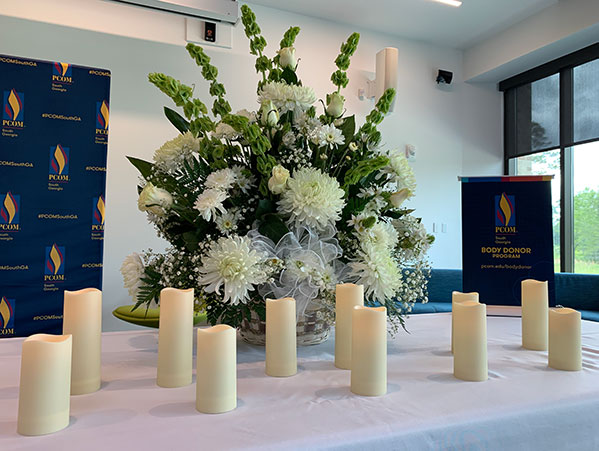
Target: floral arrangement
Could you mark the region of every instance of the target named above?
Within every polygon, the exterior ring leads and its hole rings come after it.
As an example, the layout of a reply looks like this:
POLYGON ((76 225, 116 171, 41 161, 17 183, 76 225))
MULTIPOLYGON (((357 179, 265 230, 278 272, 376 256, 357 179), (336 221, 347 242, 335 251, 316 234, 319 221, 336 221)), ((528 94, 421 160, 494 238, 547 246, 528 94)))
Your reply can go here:
POLYGON ((151 73, 148 80, 169 97, 184 115, 165 107, 165 115, 181 134, 156 149, 152 162, 128 157, 141 174, 138 207, 172 247, 161 255, 151 251, 127 257, 121 268, 126 287, 138 306, 157 301, 162 287, 195 288, 196 308, 206 311, 210 323, 224 323, 237 327, 254 311, 263 319, 266 297, 294 296, 299 316, 314 305, 329 320, 333 317, 335 284, 351 281, 365 286, 366 305, 386 305, 393 331, 404 324, 403 319, 417 301, 427 302, 426 284, 430 267, 425 255, 433 239, 410 210, 401 205, 415 193, 415 177, 405 157, 399 151, 383 149, 378 127, 389 109, 396 92, 387 89, 360 127, 356 127, 355 117, 346 113, 341 90, 348 85, 347 70, 360 38, 355 32, 342 44, 331 79, 334 88, 319 108, 313 88, 303 85, 298 77, 299 62, 293 46, 300 29, 292 26, 284 35, 274 59, 265 55, 266 42, 249 6, 241 7, 243 24, 260 78, 257 88, 258 111, 241 110, 233 114, 225 96, 225 87, 218 80, 218 71, 201 47, 189 43, 185 48, 200 68, 214 102, 209 115, 207 106, 193 95, 193 89, 168 75, 151 73))

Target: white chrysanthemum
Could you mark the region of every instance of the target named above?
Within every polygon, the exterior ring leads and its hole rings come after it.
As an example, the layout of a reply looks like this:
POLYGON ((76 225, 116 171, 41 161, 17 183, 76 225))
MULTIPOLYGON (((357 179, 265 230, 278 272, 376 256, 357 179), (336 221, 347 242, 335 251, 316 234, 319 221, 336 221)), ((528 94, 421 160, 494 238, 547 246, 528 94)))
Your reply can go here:
POLYGON ((235 173, 232 169, 228 168, 224 168, 213 172, 208 175, 205 182, 205 187, 209 189, 218 189, 226 191, 231 188, 236 181, 236 177, 235 173))
POLYGON ((239 221, 240 217, 238 210, 230 210, 215 218, 216 225, 220 232, 226 235, 228 235, 237 229, 237 225, 239 221))
POLYGON ((339 145, 343 145, 345 139, 343 135, 340 130, 331 124, 332 125, 324 125, 319 129, 318 134, 318 142, 319 146, 326 146, 330 148, 335 147, 339 145))
POLYGON ((408 188, 410 192, 409 198, 412 196, 416 188, 416 180, 413 171, 404 155, 398 151, 390 151, 385 154, 389 159, 389 165, 380 171, 387 174, 390 181, 396 185, 396 189, 400 190, 404 188, 408 188))
POLYGON ((199 283, 205 286, 204 291, 220 294, 220 287, 224 286, 224 301, 236 305, 240 302, 245 303, 249 298, 249 292, 254 290, 256 286, 264 283, 270 278, 265 265, 266 255, 254 249, 249 238, 237 236, 222 237, 211 245, 206 254, 202 259, 202 265, 199 269, 200 275, 199 283))
POLYGON ((226 210, 223 205, 223 203, 228 197, 224 191, 217 189, 208 189, 199 195, 193 207, 198 210, 206 221, 210 221, 216 214, 217 210, 224 214, 226 210))
POLYGON ((185 160, 191 157, 192 152, 199 152, 200 140, 194 137, 192 133, 186 132, 163 144, 155 153, 153 158, 157 166, 164 171, 168 173, 173 173, 180 167, 185 160))
POLYGON ((125 258, 121 266, 120 271, 123 277, 124 286, 128 291, 129 294, 136 303, 137 297, 140 286, 142 285, 141 278, 144 274, 144 265, 138 253, 133 253, 125 258))
POLYGON ((224 139, 233 140, 239 136, 238 132, 231 126, 223 122, 219 122, 216 127, 213 136, 219 139, 224 139))
POLYGON ((242 192, 246 193, 254 186, 256 178, 247 170, 244 170, 243 166, 236 165, 231 168, 235 176, 235 184, 242 192))
POLYGON ((382 303, 393 298, 402 285, 401 276, 401 272, 391 255, 389 250, 369 243, 363 243, 360 250, 356 261, 349 263, 351 270, 351 275, 357 278, 357 283, 364 285, 366 297, 382 303))
POLYGON ((300 114, 309 108, 316 100, 316 96, 312 88, 303 86, 294 85, 290 85, 283 82, 271 82, 265 84, 259 93, 258 101, 262 106, 265 102, 272 101, 275 105, 281 115, 289 111, 293 111, 297 114, 300 114))
POLYGON ((344 192, 340 187, 337 180, 315 168, 302 168, 294 172, 293 176, 287 180, 287 189, 282 192, 279 204, 279 211, 286 215, 290 216, 290 221, 295 222, 296 226, 304 225, 321 231, 328 225, 333 224, 340 219, 340 215, 344 205, 344 192))
POLYGON ((389 250, 394 248, 398 244, 399 236, 398 232, 392 224, 384 221, 378 221, 371 227, 362 231, 359 235, 360 243, 366 243, 389 250))

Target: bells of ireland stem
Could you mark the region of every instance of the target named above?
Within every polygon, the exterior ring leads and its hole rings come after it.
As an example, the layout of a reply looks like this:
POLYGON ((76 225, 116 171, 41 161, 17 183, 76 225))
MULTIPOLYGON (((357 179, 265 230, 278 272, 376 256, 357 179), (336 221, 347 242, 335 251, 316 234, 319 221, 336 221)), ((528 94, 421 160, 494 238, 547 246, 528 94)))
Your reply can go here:
POLYGON ((390 195, 389 201, 395 208, 399 208, 403 202, 411 196, 411 192, 408 188, 404 188, 390 195))
POLYGON ((279 64, 283 69, 288 68, 294 72, 297 66, 297 61, 295 55, 295 51, 294 47, 286 47, 278 50, 279 60, 279 64))
POLYGON ((344 108, 344 104, 345 98, 340 94, 336 92, 327 95, 327 104, 326 111, 327 115, 332 116, 330 117, 336 118, 340 117, 343 113, 344 108))
POLYGON ((269 100, 263 103, 261 109, 261 121, 262 125, 274 126, 278 123, 279 119, 279 113, 276 107, 273 102, 269 100))

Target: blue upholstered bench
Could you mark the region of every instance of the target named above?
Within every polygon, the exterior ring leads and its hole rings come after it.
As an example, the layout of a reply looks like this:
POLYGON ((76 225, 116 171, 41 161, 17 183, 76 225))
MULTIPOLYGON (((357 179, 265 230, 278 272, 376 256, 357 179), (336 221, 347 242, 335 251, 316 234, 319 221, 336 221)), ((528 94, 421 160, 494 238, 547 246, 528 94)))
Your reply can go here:
MULTIPOLYGON (((578 274, 570 273, 555 273, 556 289, 556 303, 565 307, 570 307, 580 311, 583 319, 599 322, 599 275, 578 274)), ((451 293, 455 290, 462 291, 462 270, 450 269, 432 269, 428 287, 429 295, 429 302, 425 304, 416 303, 412 313, 434 313, 451 311, 451 293)))

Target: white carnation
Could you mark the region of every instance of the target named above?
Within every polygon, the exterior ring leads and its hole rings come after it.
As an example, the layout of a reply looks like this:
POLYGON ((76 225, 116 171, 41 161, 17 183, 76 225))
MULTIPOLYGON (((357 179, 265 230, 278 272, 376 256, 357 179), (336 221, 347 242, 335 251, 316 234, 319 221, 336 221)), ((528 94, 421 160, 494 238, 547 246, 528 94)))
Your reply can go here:
POLYGON ((235 173, 232 169, 228 168, 224 168, 213 172, 207 176, 205 183, 205 187, 210 189, 214 189, 227 190, 231 188, 236 181, 236 177, 235 173))
POLYGON ((213 216, 216 216, 216 212, 219 211, 224 214, 225 210, 223 203, 228 197, 226 193, 219 189, 208 189, 199 195, 193 207, 198 210, 203 218, 207 221, 211 220, 213 216))
POLYGON ((264 85, 260 91, 258 101, 262 105, 272 100, 281 115, 289 111, 294 111, 295 114, 300 114, 309 108, 316 100, 316 96, 312 88, 303 86, 294 85, 290 85, 284 82, 269 82, 264 85))
POLYGON ((142 284, 141 279, 143 277, 145 268, 139 254, 133 253, 125 258, 121 266, 120 271, 123 277, 124 286, 128 291, 134 302, 136 302, 139 289, 142 284))
POLYGON ((269 276, 265 263, 267 255, 254 249, 249 238, 235 235, 230 237, 222 237, 211 245, 207 253, 202 259, 202 265, 199 269, 200 275, 199 283, 205 286, 204 290, 209 293, 214 292, 220 295, 220 288, 224 286, 223 301, 236 305, 240 302, 244 303, 249 300, 249 292, 254 290, 256 286, 264 283, 268 280, 269 276))
POLYGON ((341 189, 337 180, 315 168, 303 168, 295 171, 292 177, 287 180, 287 189, 283 191, 279 204, 279 211, 290 217, 290 221, 298 226, 303 225, 319 230, 323 229, 328 225, 333 224, 340 219, 342 210, 345 204, 344 199, 345 192, 341 189))

